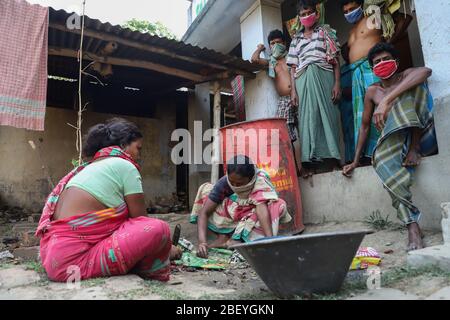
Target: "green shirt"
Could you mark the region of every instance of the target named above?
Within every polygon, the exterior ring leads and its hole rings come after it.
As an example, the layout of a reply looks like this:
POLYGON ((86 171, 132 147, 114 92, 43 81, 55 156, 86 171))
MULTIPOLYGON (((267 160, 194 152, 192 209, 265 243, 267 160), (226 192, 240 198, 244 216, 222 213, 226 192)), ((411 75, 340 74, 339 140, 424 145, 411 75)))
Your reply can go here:
POLYGON ((124 197, 131 194, 136 194, 143 193, 142 182, 141 175, 135 166, 130 162, 124 159, 116 157, 111 157, 90 164, 80 172, 73 177, 66 186, 66 188, 75 187, 82 189, 90 194, 107 207, 116 207, 120 205, 124 202, 124 197))

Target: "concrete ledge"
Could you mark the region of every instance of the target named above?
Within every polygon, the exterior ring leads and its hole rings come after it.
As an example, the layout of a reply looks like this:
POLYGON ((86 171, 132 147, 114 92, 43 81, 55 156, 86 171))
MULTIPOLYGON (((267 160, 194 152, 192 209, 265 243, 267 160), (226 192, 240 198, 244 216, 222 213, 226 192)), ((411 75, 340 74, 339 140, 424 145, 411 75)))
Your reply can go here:
MULTIPOLYGON (((380 210, 383 216, 389 215, 391 221, 400 222, 396 219, 397 214, 391 203, 391 199, 373 168, 369 166, 356 169, 351 179, 344 177, 340 171, 317 175, 313 176, 312 181, 299 179, 302 196, 305 223, 320 223, 324 221, 362 221, 376 210, 380 210)), ((420 223, 423 228, 433 230, 441 230, 441 203, 448 201, 450 196, 450 169, 445 157, 438 155, 432 157, 424 158, 415 175, 415 179, 412 189, 414 202, 422 212, 422 217, 420 223)))
POLYGON ((419 250, 409 252, 407 258, 407 262, 408 266, 415 268, 419 268, 432 266, 436 266, 445 271, 450 271, 450 245, 442 245, 440 246, 435 246, 426 248, 419 250))

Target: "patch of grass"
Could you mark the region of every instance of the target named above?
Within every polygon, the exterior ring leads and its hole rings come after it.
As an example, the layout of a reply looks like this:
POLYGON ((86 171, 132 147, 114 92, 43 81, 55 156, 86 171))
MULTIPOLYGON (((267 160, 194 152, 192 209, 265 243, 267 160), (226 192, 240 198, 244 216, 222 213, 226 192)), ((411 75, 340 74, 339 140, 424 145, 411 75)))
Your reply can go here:
MULTIPOLYGON (((436 267, 427 267, 418 269, 407 267, 398 267, 382 273, 381 278, 381 287, 390 287, 404 280, 414 278, 425 275, 432 277, 445 277, 450 279, 450 272, 444 271, 436 267)), ((366 282, 367 277, 364 277, 364 280, 352 281, 348 281, 344 282, 343 286, 339 292, 334 294, 315 294, 310 297, 307 297, 306 299, 323 300, 342 300, 347 298, 354 294, 362 293, 368 290, 366 282)), ((299 297, 299 299, 304 299, 306 297, 299 297)))
POLYGON ((23 264, 26 270, 32 270, 40 274, 46 274, 45 270, 40 262, 36 261, 27 261, 23 264))
POLYGON ((142 289, 135 289, 124 292, 123 292, 108 294, 109 297, 114 300, 115 299, 120 299, 133 300, 138 297, 144 296, 144 295, 149 293, 149 290, 146 288, 142 289))
POLYGON ((245 293, 235 296, 230 296, 230 300, 277 300, 281 299, 276 296, 276 295, 269 291, 263 291, 259 292, 251 292, 245 293))
POLYGON ((391 286, 403 280, 418 277, 424 275, 432 277, 445 277, 450 278, 450 272, 442 270, 436 266, 432 266, 430 267, 418 268, 404 267, 400 267, 392 269, 386 272, 381 274, 381 286, 387 287, 391 286))
POLYGON ((223 295, 206 294, 205 294, 201 296, 197 299, 200 300, 221 300, 225 298, 223 295))
POLYGON ((36 285, 40 287, 44 287, 49 285, 50 283, 49 279, 47 278, 43 278, 45 279, 41 279, 36 285))
POLYGON ((404 231, 406 230, 405 226, 399 223, 393 223, 391 227, 390 228, 391 231, 404 231))
POLYGON ((0 263, 0 270, 12 268, 14 265, 10 263, 6 263, 6 262, 4 263, 0 263))
POLYGON ((382 216, 380 210, 376 210, 368 217, 364 219, 364 223, 368 226, 377 231, 379 231, 393 228, 394 224, 392 221, 389 221, 389 214, 385 217, 382 216))
POLYGON ((344 282, 342 287, 340 291, 336 293, 324 294, 313 294, 310 299, 317 300, 343 300, 351 296, 352 294, 356 294, 364 291, 367 289, 367 285, 365 281, 360 280, 356 281, 348 281, 348 280, 344 282))
POLYGON ((163 299, 170 300, 187 300, 190 298, 187 294, 170 289, 167 285, 162 283, 158 281, 146 280, 145 285, 150 289, 151 293, 161 296, 163 299))
POLYGON ((106 283, 106 279, 104 278, 94 278, 90 279, 81 281, 81 286, 84 287, 91 287, 100 286, 106 283))

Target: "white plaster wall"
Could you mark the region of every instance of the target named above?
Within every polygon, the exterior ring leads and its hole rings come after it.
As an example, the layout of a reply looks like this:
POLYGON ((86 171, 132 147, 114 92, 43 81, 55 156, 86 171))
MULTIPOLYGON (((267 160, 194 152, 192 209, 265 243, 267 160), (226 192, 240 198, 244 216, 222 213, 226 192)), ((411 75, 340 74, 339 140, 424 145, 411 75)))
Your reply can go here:
MULTIPOLYGON (((372 167, 357 168, 352 179, 345 178, 340 171, 316 175, 310 181, 300 180, 305 223, 320 223, 324 221, 362 221, 374 211, 379 210, 383 216, 389 215, 391 221, 398 222, 396 210, 391 206, 391 199, 372 167)), ((438 156, 424 159, 417 172, 415 184, 412 189, 413 195, 413 202, 418 206, 422 213, 420 224, 427 229, 440 229, 441 213, 440 203, 450 201, 450 166, 446 165, 448 160, 438 156)))
POLYGON ((449 21, 450 13, 450 2, 447 0, 415 0, 415 4, 423 51, 426 65, 433 69, 433 76, 430 81, 430 87, 432 88, 434 97, 439 98, 450 95, 450 25, 449 21))
MULTIPOLYGON (((267 38, 268 34, 274 29, 278 29, 282 30, 282 22, 280 4, 265 0, 257 0, 252 6, 240 19, 241 25, 241 34, 242 56, 243 60, 250 60, 250 59, 258 44, 262 43, 268 48, 270 47, 267 38)), ((268 58, 268 49, 264 54, 265 58, 268 58)))
POLYGON ((268 76, 266 71, 262 71, 257 74, 256 79, 250 79, 245 81, 245 96, 246 118, 249 121, 258 119, 271 118, 276 116, 277 105, 278 101, 278 94, 276 91, 273 80, 268 76))
POLYGON ((241 17, 241 35, 242 57, 245 60, 250 60, 252 55, 256 48, 258 44, 262 43, 266 45, 266 41, 264 39, 262 20, 262 9, 260 5, 258 5, 258 0, 249 10, 248 12, 241 17))
MULTIPOLYGON (((249 61, 258 44, 263 43, 269 48, 267 37, 270 31, 277 29, 282 30, 281 10, 279 4, 271 1, 258 0, 253 5, 241 18, 241 39, 243 58, 249 61)), ((273 81, 268 75, 266 71, 262 71, 257 74, 256 79, 246 79, 245 84, 245 94, 246 120, 252 120, 266 118, 275 117, 278 99, 278 95, 275 88, 273 81)), ((268 59, 268 48, 264 54, 268 59)))

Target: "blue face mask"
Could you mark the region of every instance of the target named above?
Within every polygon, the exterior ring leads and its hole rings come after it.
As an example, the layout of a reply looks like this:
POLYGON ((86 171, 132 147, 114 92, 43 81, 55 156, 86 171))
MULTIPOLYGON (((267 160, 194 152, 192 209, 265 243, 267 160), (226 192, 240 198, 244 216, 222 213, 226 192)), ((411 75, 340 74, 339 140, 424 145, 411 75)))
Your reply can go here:
POLYGON ((362 17, 364 12, 363 11, 362 7, 360 5, 360 7, 345 15, 346 20, 350 23, 353 24, 357 23, 361 18, 362 17))

